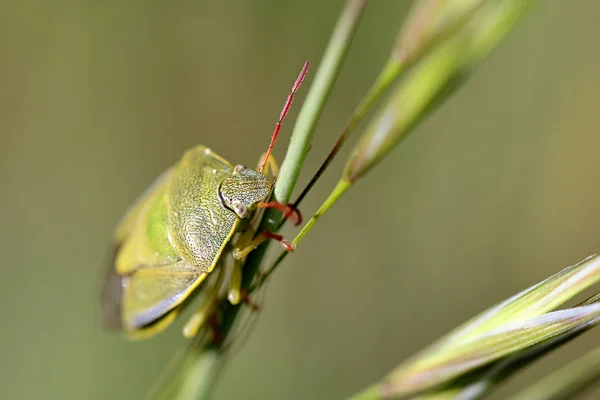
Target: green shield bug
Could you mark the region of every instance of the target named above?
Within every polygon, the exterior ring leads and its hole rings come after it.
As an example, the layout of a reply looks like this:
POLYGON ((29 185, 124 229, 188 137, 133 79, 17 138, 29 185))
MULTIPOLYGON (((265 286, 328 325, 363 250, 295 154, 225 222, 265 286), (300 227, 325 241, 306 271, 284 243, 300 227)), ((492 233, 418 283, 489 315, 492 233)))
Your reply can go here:
MULTIPOLYGON (((197 146, 185 152, 181 159, 157 178, 126 213, 115 231, 113 256, 102 294, 102 316, 104 328, 123 331, 131 338, 147 338, 163 330, 181 310, 184 302, 200 285, 222 260, 226 248, 232 248, 231 254, 239 261, 259 244, 268 239, 278 240, 288 252, 294 249, 281 236, 268 232, 261 232, 257 235, 246 222, 257 208, 278 208, 286 218, 296 216, 300 223, 300 214, 288 205, 266 201, 274 185, 267 176, 267 168, 273 168, 275 177, 277 168, 271 153, 282 123, 309 68, 307 61, 294 84, 281 112, 269 145, 256 170, 239 165, 234 166, 205 146, 197 146), (231 242, 235 234, 242 231, 236 242, 231 242)), ((197 314, 189 321, 186 336, 191 336, 197 331, 202 320, 197 314)), ((231 281, 239 281, 240 273, 239 269, 233 271, 231 281)), ((234 294, 229 299, 238 302, 240 297, 234 294)), ((223 277, 221 271, 215 276, 223 277)))

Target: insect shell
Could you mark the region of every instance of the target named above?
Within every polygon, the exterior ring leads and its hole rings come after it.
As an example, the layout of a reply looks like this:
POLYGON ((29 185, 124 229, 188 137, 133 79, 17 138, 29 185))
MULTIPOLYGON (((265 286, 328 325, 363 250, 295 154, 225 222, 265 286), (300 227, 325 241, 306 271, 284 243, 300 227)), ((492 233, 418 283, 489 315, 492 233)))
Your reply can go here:
POLYGON ((142 338, 151 336, 165 328, 180 310, 182 303, 200 284, 215 267, 225 248, 238 228, 241 220, 247 217, 257 204, 265 200, 270 193, 271 183, 264 173, 238 165, 234 167, 225 160, 204 146, 197 146, 187 151, 178 163, 163 173, 128 211, 117 228, 114 239, 115 247, 113 262, 104 288, 102 304, 103 321, 105 328, 122 330, 132 338, 142 338))

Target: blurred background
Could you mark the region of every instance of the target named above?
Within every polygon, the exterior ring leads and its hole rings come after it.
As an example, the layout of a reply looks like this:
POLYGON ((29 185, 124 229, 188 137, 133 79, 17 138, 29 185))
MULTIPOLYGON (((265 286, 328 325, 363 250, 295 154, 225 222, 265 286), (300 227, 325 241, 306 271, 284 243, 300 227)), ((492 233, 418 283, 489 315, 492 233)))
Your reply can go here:
MULTIPOLYGON (((179 1, 0 1, 0 247, 3 261, 0 270, 0 387, 2 399, 139 399, 147 392, 175 353, 187 343, 179 333, 183 320, 152 340, 135 343, 100 331, 98 297, 104 274, 103 263, 112 231, 124 211, 150 182, 188 148, 202 143, 232 162, 253 165, 266 147, 279 111, 304 60, 312 60, 313 67, 284 127, 274 155, 282 161, 293 124, 344 0, 179 1)), ((229 365, 216 391, 215 399, 330 399, 348 396, 384 375, 399 362, 476 313, 600 249, 600 199, 599 132, 600 54, 598 50, 600 2, 547 0, 539 4, 477 72, 475 76, 327 214, 271 280, 257 327, 229 365)), ((305 184, 329 151, 348 116, 382 67, 410 2, 372 1, 320 124, 299 187, 305 184)), ((598 331, 594 330, 511 381, 512 388, 520 387, 597 344, 598 331)), ((339 175, 350 145, 304 202, 303 213, 309 216, 331 190, 339 175)))

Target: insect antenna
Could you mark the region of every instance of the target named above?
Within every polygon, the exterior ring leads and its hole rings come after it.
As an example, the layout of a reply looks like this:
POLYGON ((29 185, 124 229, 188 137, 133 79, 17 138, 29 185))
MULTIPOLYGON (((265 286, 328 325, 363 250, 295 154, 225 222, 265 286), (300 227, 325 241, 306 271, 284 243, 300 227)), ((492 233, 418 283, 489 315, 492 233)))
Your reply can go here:
POLYGON ((259 170, 262 173, 268 160, 273 148, 278 135, 281 128, 282 122, 286 116, 291 106, 295 94, 301 85, 307 73, 308 69, 310 65, 309 61, 306 61, 303 66, 302 69, 295 82, 290 93, 287 98, 285 102, 277 123, 276 123, 271 139, 270 143, 264 158, 260 165, 259 170))

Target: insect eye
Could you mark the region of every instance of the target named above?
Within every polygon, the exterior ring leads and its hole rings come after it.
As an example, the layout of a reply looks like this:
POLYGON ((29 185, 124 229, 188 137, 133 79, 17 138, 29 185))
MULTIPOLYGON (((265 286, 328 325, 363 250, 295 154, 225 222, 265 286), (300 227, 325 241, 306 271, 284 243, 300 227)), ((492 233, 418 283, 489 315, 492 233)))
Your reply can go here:
POLYGON ((244 218, 247 216, 247 212, 248 212, 247 208, 241 204, 237 204, 234 206, 234 210, 236 213, 240 218, 244 218))

